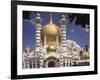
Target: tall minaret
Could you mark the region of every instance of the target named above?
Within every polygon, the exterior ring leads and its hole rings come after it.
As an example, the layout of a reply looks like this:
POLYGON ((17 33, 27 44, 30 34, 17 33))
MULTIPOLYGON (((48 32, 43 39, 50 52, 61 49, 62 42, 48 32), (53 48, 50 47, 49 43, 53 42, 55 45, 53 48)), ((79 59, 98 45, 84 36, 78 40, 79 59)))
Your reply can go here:
MULTIPOLYGON (((39 59, 39 67, 42 68, 43 66, 43 56, 42 51, 41 38, 41 28, 42 30, 41 20, 42 20, 39 13, 38 13, 35 19, 36 29, 36 50, 35 51, 37 55, 38 53, 39 59)), ((37 62, 36 60, 36 64, 37 66, 37 62)))
POLYGON ((40 32, 41 34, 41 29, 42 27, 41 22, 41 18, 39 13, 37 13, 37 15, 35 19, 36 29, 36 36, 35 34, 36 38, 36 46, 40 46, 41 38, 40 40, 41 36, 40 38, 41 35, 40 32))
POLYGON ((41 22, 41 18, 39 13, 37 13, 37 15, 35 19, 36 29, 35 37, 36 39, 36 54, 38 54, 40 50, 39 50, 41 46, 41 29, 42 27, 41 22))
POLYGON ((60 21, 60 25, 62 29, 61 36, 61 41, 60 48, 61 46, 61 50, 60 54, 61 52, 60 61, 60 66, 63 67, 64 66, 63 63, 64 63, 63 60, 64 62, 63 58, 63 54, 66 53, 67 53, 66 44, 66 39, 67 41, 66 36, 66 27, 67 21, 64 14, 63 16, 62 14, 62 17, 60 21))
POLYGON ((60 24, 62 25, 60 25, 62 29, 61 36, 61 47, 63 47, 63 52, 67 50, 66 48, 65 50, 66 44, 66 39, 67 41, 66 36, 66 27, 67 21, 64 14, 63 16, 62 14, 62 17, 60 21, 60 24))

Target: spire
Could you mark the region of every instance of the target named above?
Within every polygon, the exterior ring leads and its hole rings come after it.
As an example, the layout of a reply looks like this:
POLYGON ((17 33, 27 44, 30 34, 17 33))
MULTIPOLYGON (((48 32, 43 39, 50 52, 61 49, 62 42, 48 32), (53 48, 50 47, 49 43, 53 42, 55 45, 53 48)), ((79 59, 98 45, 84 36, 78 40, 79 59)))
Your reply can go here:
POLYGON ((66 25, 67 23, 66 16, 64 15, 62 15, 60 22, 61 25, 66 25))
POLYGON ((50 13, 50 23, 52 23, 52 13, 50 13))

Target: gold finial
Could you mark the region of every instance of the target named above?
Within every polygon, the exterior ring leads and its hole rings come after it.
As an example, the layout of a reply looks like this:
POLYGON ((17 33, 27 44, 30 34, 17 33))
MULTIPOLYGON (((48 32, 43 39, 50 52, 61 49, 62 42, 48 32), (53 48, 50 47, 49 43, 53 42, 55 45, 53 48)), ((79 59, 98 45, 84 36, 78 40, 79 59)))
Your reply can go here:
POLYGON ((52 23, 52 13, 50 13, 50 23, 52 23))

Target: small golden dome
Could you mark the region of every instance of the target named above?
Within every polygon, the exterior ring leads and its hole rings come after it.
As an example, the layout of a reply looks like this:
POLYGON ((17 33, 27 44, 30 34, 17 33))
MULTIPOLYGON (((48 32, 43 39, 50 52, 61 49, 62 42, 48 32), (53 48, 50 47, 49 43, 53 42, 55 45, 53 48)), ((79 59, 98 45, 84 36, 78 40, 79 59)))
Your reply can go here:
POLYGON ((48 52, 55 52, 56 51, 56 47, 53 45, 49 45, 47 49, 48 52))
POLYGON ((81 60, 85 60, 89 59, 89 52, 85 50, 81 53, 81 57, 80 55, 81 59, 81 60))

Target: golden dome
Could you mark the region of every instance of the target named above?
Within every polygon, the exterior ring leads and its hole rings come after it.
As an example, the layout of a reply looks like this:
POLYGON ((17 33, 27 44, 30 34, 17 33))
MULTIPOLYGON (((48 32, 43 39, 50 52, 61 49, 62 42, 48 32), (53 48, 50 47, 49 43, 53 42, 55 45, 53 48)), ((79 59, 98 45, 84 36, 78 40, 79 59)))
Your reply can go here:
POLYGON ((81 56, 81 60, 85 60, 89 59, 89 52, 85 50, 84 50, 81 55, 80 58, 81 56))
POLYGON ((43 33, 44 35, 48 35, 51 36, 49 35, 53 36, 57 36, 58 34, 58 26, 53 23, 52 20, 52 14, 50 14, 50 22, 46 25, 43 27, 43 33))
POLYGON ((58 34, 58 27, 54 24, 51 22, 49 23, 43 27, 43 34, 46 35, 57 36, 58 34))
POLYGON ((49 45, 47 49, 48 52, 55 52, 56 51, 56 47, 53 45, 49 45))
POLYGON ((47 44, 50 45, 52 44, 50 43, 55 43, 56 41, 56 37, 59 36, 59 27, 52 22, 52 17, 50 17, 50 22, 43 27, 41 31, 41 38, 43 43, 44 41, 44 37, 46 37, 47 44))

